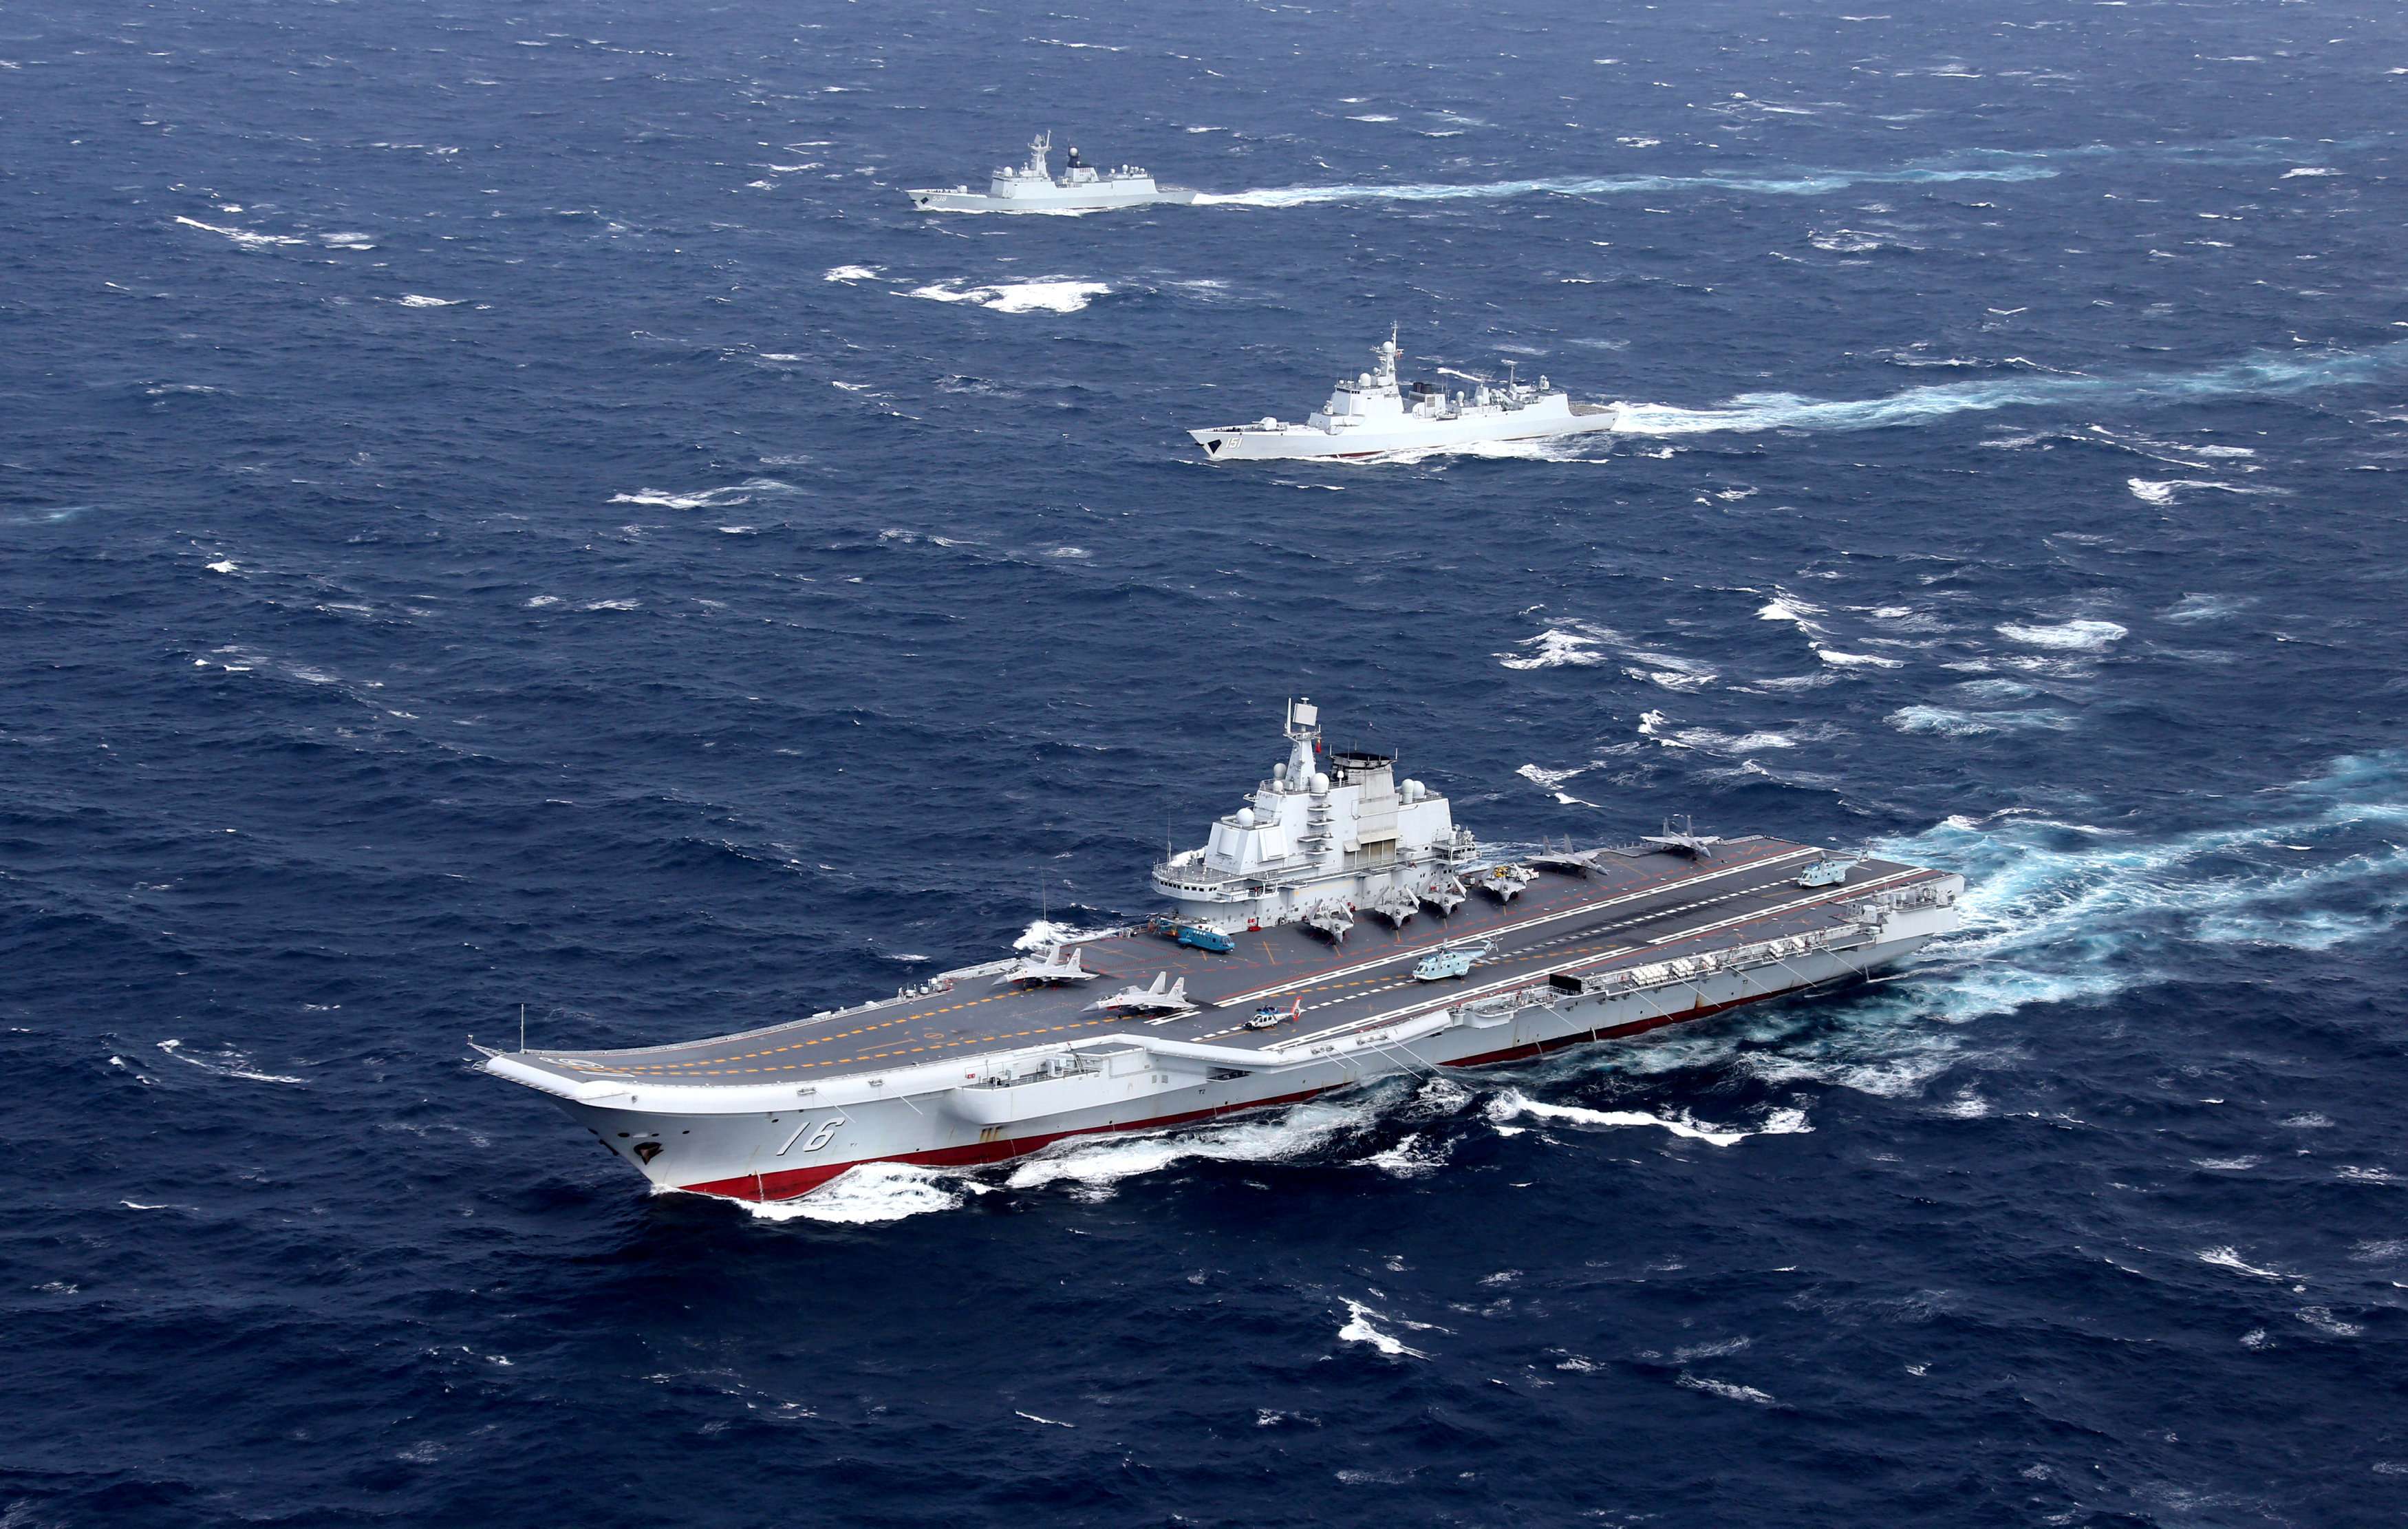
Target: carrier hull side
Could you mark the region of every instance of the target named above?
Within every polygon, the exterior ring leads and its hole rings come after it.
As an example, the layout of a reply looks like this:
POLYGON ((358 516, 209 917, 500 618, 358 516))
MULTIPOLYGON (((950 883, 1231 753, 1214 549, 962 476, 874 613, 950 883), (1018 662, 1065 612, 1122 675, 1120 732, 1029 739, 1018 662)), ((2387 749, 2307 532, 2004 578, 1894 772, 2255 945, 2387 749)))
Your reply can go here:
POLYGON ((1939 908, 1895 916, 1884 939, 1848 949, 1817 951, 1774 964, 1712 974, 1676 987, 1554 999, 1480 1017, 1440 1000, 1388 1016, 1368 1039, 1341 1031, 1319 1049, 1296 1048, 1292 1065, 1229 1077, 1181 1058, 1121 1052, 1060 1099, 1033 1099, 1025 1115, 983 1124, 1003 1103, 993 1096, 1056 1089, 1049 1082, 1005 1089, 969 1089, 944 1077, 892 1075, 887 1097, 863 1097, 866 1088, 833 1091, 816 1101, 742 1090, 583 1084, 589 1098, 546 1088, 612 1151, 662 1188, 756 1202, 797 1199, 856 1166, 882 1161, 954 1168, 1022 1158, 1065 1139, 1158 1130, 1286 1105, 1401 1073, 1516 1062, 1572 1046, 1633 1038, 1667 1027, 1706 1019, 1742 1005, 1864 978, 1904 960, 1956 924, 1953 909, 1939 908), (1380 1037, 1430 1025, 1441 1015, 1449 1022, 1412 1038, 1388 1043, 1380 1037), (649 1158, 639 1153, 648 1141, 661 1144, 649 1158))

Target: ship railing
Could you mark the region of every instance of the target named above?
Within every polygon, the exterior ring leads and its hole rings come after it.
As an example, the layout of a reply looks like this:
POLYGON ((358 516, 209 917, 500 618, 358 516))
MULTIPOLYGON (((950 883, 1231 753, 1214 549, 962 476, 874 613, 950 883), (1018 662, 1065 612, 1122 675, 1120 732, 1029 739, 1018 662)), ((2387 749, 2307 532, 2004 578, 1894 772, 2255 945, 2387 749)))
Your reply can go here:
POLYGON ((993 1056, 978 1059, 972 1069, 982 1075, 968 1086, 991 1089, 1010 1088, 1052 1081, 1103 1071, 1102 1057, 1091 1057, 1065 1050, 1036 1059, 1000 1060, 993 1056))
POLYGON ((1617 996, 1693 984, 1704 978, 1786 963, 1804 955, 1857 948, 1869 942, 1864 930, 1853 924, 1832 930, 1809 931, 1591 974, 1557 974, 1543 981, 1460 1004, 1457 1014, 1469 1019, 1485 1017, 1579 996, 1617 996))
POLYGON ((1956 900, 1957 887, 1946 881, 1926 881, 1871 895, 1851 905, 1854 908, 1870 910, 1877 913, 1952 906, 1956 900))
POLYGON ((1217 870, 1193 860, 1174 859, 1153 866, 1153 878, 1160 885, 1185 889, 1218 892, 1244 879, 1241 873, 1217 870))

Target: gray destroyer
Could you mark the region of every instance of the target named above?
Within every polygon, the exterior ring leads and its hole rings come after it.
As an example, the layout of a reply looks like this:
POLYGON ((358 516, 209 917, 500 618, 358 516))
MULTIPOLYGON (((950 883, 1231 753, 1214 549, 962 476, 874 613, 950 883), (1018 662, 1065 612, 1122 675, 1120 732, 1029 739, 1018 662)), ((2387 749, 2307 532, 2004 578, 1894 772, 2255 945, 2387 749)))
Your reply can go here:
POLYGON ((1213 461, 1373 457, 1403 453, 1469 449, 1484 444, 1611 431, 1618 415, 1612 406, 1576 403, 1541 376, 1535 386, 1510 377, 1502 384, 1466 377, 1469 386, 1451 391, 1438 382, 1398 382, 1399 349, 1394 329, 1388 341, 1373 349, 1374 368, 1339 381, 1326 403, 1300 424, 1268 416, 1248 424, 1192 430, 1191 437, 1213 461))
POLYGON ((972 1165, 1020 1157, 1067 1137, 1151 1130, 1290 1103, 1400 1072, 1519 1060, 1575 1044, 1628 1037, 1780 995, 1871 975, 1958 927, 1958 874, 1770 838, 1673 832, 1502 860, 1453 823, 1448 802, 1377 753, 1325 750, 1313 705, 1297 700, 1286 709, 1286 755, 1199 847, 1168 858, 1151 880, 1171 910, 1139 925, 950 972, 893 997, 733 1034, 626 1050, 479 1049, 484 1072, 545 1094, 656 1186, 753 1201, 794 1199, 866 1162, 972 1165))
POLYGON ((985 194, 974 193, 966 185, 945 188, 906 190, 913 207, 924 211, 965 212, 1082 213, 1160 204, 1191 204, 1199 194, 1185 188, 1158 186, 1150 172, 1131 165, 1107 168, 1087 165, 1075 146, 1069 149, 1064 175, 1057 180, 1050 170, 1051 133, 1041 133, 1030 142, 1027 161, 1022 166, 1002 166, 994 171, 985 194))

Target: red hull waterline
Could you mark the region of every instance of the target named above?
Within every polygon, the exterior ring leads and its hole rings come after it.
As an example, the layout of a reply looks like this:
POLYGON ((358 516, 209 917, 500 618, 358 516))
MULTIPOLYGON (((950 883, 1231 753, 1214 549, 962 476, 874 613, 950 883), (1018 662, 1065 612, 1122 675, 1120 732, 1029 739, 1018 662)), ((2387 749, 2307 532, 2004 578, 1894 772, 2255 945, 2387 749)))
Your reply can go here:
MULTIPOLYGON (((769 1203, 797 1199, 851 1169, 870 1161, 893 1161, 921 1166, 955 1167, 991 1163, 1030 1155, 1055 1142, 1078 1135, 1118 1135, 1286 1106, 1335 1090, 1320 1088, 1240 1104, 1219 1106, 1122 1124, 1086 1128, 841 1163, 681 1186, 686 1191, 757 1203, 769 1203)), ((1692 1022, 1765 999, 1792 996, 1806 989, 1795 988, 1622 1025, 1521 1045, 1444 1064, 1450 1067, 1480 1066, 1526 1060, 1573 1046, 1627 1037, 1679 1023, 1692 1022)))

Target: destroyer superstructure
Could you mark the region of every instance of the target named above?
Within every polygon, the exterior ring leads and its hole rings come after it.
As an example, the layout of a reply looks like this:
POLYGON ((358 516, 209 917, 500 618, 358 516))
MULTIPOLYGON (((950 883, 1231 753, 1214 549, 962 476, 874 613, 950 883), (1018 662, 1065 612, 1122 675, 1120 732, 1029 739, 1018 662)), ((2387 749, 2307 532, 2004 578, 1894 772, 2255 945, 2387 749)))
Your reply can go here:
POLYGON ((985 194, 972 192, 968 185, 906 191, 914 208, 926 211, 1081 213, 1150 205, 1194 203, 1198 194, 1187 188, 1158 186, 1150 172, 1133 166, 1103 167, 1086 164, 1076 146, 1070 147, 1064 174, 1057 180, 1050 169, 1051 133, 1041 133, 1031 141, 1025 165, 995 169, 985 194))
POLYGON ((1465 377, 1466 386, 1453 390, 1429 380, 1400 384, 1397 368, 1401 351, 1394 328, 1389 339, 1373 349, 1374 368, 1339 381, 1323 407, 1300 424, 1268 417, 1247 424, 1188 432, 1213 461, 1373 456, 1610 431, 1617 415, 1611 406, 1575 403, 1542 375, 1534 386, 1510 375, 1502 383, 1465 377))
POLYGON ((792 1199, 866 1161, 962 1165, 1010 1159, 1068 1136, 1151 1129, 1283 1104, 1391 1074, 1524 1059, 1567 1045, 1626 1036, 1889 967, 1956 926, 1956 874, 1758 836, 1660 835, 1511 860, 1484 856, 1435 793, 1393 784, 1393 758, 1365 752, 1324 757, 1313 707, 1297 701, 1287 711, 1288 757, 1201 850, 1171 858, 1154 875, 1176 912, 1028 959, 1014 956, 949 973, 891 998, 736 1034, 634 1050, 481 1050, 483 1070, 546 1093, 656 1185, 752 1200, 792 1199))

